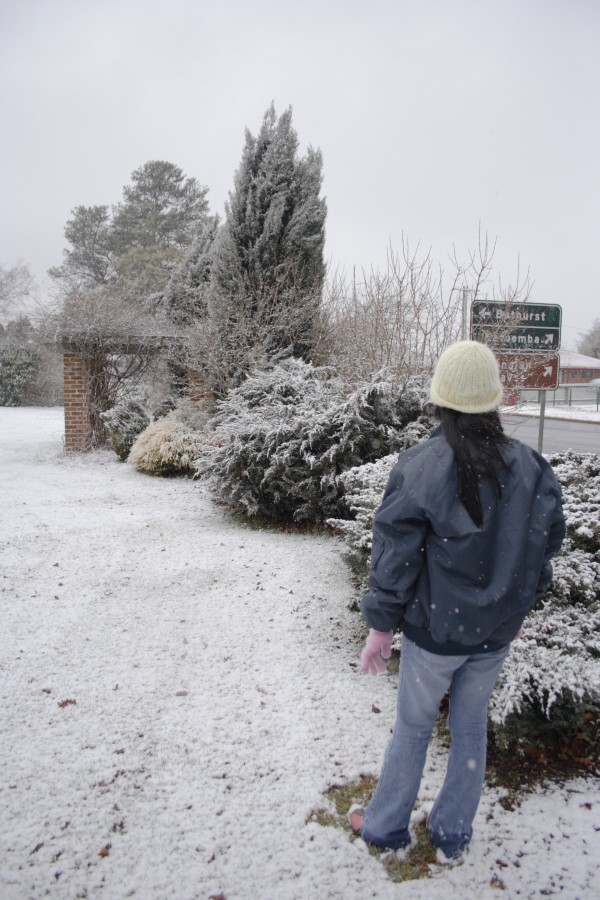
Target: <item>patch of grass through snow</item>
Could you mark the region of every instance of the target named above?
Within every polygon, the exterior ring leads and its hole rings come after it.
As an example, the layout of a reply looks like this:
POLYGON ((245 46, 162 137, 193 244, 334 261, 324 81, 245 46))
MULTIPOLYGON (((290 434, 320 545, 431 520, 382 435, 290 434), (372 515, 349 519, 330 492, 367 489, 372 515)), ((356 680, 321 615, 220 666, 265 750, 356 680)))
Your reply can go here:
POLYGON ((233 511, 227 508, 226 504, 220 505, 227 518, 234 524, 240 527, 255 531, 261 531, 290 534, 313 534, 319 536, 330 536, 331 532, 323 523, 303 522, 296 523, 283 521, 278 519, 272 519, 260 514, 252 515, 233 511))
MULTIPOLYGON (((376 858, 381 860, 391 881, 399 882, 430 877, 432 873, 431 867, 436 865, 436 851, 430 840, 424 821, 416 825, 413 834, 413 841, 405 859, 399 861, 392 852, 382 850, 372 845, 368 845, 369 852, 376 858)), ((347 813, 351 805, 356 804, 366 807, 378 781, 375 776, 361 776, 359 782, 351 782, 342 786, 334 786, 327 791, 326 797, 329 802, 327 807, 320 808, 311 814, 308 821, 315 822, 324 827, 334 827, 343 828, 356 840, 347 821, 347 813)))

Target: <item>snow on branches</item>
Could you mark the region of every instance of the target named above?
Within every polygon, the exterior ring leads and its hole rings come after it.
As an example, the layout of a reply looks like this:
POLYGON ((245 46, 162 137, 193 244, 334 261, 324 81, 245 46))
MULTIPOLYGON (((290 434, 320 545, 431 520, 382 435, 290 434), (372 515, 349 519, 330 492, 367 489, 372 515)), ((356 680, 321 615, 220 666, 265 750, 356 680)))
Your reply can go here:
POLYGON ((198 462, 198 471, 210 477, 217 498, 238 513, 284 522, 321 522, 329 517, 349 514, 344 497, 344 485, 338 476, 348 469, 400 449, 403 445, 402 429, 422 414, 423 391, 417 382, 403 390, 382 375, 347 396, 343 385, 328 369, 315 367, 296 359, 288 359, 248 378, 220 404, 214 421, 216 446, 204 453, 198 462))

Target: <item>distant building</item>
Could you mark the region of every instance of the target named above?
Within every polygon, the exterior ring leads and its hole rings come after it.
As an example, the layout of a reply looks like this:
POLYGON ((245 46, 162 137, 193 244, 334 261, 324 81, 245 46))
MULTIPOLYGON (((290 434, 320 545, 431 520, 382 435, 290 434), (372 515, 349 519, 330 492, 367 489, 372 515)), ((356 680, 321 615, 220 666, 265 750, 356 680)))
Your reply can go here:
POLYGON ((574 352, 566 350, 561 350, 559 354, 560 360, 559 384, 581 384, 588 383, 596 379, 600 379, 600 360, 574 352))

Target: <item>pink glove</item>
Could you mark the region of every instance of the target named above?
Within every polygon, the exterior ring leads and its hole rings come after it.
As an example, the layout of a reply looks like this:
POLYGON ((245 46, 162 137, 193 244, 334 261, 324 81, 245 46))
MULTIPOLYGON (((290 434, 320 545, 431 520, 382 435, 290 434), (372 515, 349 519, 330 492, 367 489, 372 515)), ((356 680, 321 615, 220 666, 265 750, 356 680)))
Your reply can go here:
POLYGON ((371 628, 364 648, 361 654, 361 659, 360 670, 361 674, 368 674, 375 675, 384 673, 386 670, 386 666, 382 659, 389 659, 391 655, 391 647, 393 640, 393 631, 385 632, 381 632, 371 628))

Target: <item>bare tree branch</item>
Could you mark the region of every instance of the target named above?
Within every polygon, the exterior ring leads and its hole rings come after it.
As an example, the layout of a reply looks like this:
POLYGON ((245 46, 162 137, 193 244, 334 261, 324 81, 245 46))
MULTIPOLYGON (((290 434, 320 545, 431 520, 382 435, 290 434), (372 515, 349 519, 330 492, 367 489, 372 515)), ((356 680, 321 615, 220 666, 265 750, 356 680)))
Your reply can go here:
MULTIPOLYGON (((386 271, 362 272, 358 280, 354 271, 351 279, 337 271, 327 281, 324 305, 329 331, 326 341, 329 353, 328 359, 349 384, 357 384, 384 367, 405 384, 413 374, 429 372, 444 348, 469 332, 467 316, 468 302, 478 298, 488 285, 494 294, 493 263, 496 245, 480 227, 476 249, 468 252, 461 260, 455 246, 450 257, 450 270, 446 272, 432 260, 430 251, 422 253, 418 244, 414 250, 403 235, 400 254, 388 249, 386 271)), ((529 274, 523 280, 518 266, 515 283, 505 286, 498 280, 498 292, 507 304, 526 301, 530 293, 529 274)), ((496 338, 501 342, 500 329, 496 338)))

